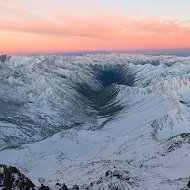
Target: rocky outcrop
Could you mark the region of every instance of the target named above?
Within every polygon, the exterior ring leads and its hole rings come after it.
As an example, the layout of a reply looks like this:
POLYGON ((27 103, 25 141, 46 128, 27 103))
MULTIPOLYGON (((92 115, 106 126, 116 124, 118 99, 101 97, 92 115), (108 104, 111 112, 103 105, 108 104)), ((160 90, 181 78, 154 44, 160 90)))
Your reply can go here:
POLYGON ((13 189, 26 190, 33 189, 35 185, 33 184, 34 183, 23 174, 15 167, 3 165, 0 165, 0 190, 15 190, 13 189))
POLYGON ((129 171, 125 171, 115 170, 114 171, 108 170, 105 174, 105 176, 104 177, 100 177, 99 179, 92 182, 88 185, 85 185, 81 186, 81 190, 98 190, 96 189, 103 190, 125 190, 126 188, 130 188, 134 186, 137 186, 133 177, 130 177, 130 173, 129 171))
POLYGON ((169 153, 176 150, 177 149, 182 147, 184 143, 185 144, 190 144, 190 133, 182 133, 179 135, 175 136, 168 139, 168 144, 167 153, 169 153))
POLYGON ((9 56, 5 54, 4 55, 0 55, 0 62, 4 62, 10 59, 10 56, 9 56))

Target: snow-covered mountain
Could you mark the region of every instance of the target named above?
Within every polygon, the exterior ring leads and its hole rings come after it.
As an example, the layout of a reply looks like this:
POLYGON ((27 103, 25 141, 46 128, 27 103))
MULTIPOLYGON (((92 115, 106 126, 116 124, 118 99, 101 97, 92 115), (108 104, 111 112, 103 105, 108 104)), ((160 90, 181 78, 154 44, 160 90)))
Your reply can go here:
POLYGON ((190 173, 190 91, 190 57, 112 54, 106 55, 62 56, 55 55, 33 56, 0 56, 0 163, 17 167, 38 186, 38 178, 44 178, 46 184, 55 189, 54 184, 65 182, 70 187, 77 184, 82 189, 117 189, 178 190, 188 184, 190 173))

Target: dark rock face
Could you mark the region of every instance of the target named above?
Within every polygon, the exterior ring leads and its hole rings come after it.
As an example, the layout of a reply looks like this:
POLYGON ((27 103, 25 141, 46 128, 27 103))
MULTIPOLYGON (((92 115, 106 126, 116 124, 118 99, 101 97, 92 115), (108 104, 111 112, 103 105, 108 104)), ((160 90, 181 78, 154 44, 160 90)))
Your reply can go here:
POLYGON ((61 188, 58 190, 69 190, 66 184, 64 183, 63 183, 61 188))
POLYGON ((41 188, 40 186, 39 190, 50 190, 50 188, 49 187, 42 184, 41 183, 41 188))
POLYGON ((33 189, 35 185, 33 184, 31 180, 27 178, 24 174, 20 173, 20 171, 15 167, 10 166, 0 165, 0 189, 5 190, 11 190, 15 189, 26 190, 33 189))
POLYGON ((180 141, 175 142, 169 146, 169 148, 167 150, 168 153, 173 151, 177 149, 177 148, 181 148, 182 146, 182 141, 178 140, 180 141))
POLYGON ((113 175, 112 171, 108 170, 105 174, 105 177, 110 177, 110 179, 113 175))
POLYGON ((79 190, 79 186, 78 185, 74 185, 72 189, 73 190, 79 190))
POLYGON ((183 133, 179 135, 184 139, 182 140, 184 140, 190 143, 190 133, 183 133))
POLYGON ((190 180, 187 185, 188 188, 190 188, 190 180))
POLYGON ((130 173, 129 171, 117 170, 113 171, 109 170, 107 170, 104 177, 100 177, 100 178, 94 181, 93 181, 88 185, 82 185, 80 189, 83 190, 95 190, 99 189, 110 190, 123 190, 127 188, 125 187, 129 187, 130 188, 136 185, 136 182, 135 182, 133 177, 130 177, 130 173))
POLYGON ((1 62, 5 62, 5 61, 9 60, 10 56, 9 56, 5 54, 6 55, 0 55, 0 60, 1 62))
POLYGON ((184 144, 190 144, 190 133, 182 133, 182 134, 169 138, 168 141, 170 143, 168 148, 167 149, 167 153, 169 153, 176 150, 177 149, 181 148, 183 145, 184 144))

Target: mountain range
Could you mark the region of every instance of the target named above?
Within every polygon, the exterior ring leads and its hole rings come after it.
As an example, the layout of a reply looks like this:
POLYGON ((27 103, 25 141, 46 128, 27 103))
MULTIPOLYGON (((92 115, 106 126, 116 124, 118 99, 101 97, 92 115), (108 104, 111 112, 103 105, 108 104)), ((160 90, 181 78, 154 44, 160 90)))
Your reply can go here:
POLYGON ((70 187, 77 184, 81 190, 87 189, 92 190, 126 190, 130 189, 153 190, 179 190, 187 185, 190 175, 190 169, 189 165, 190 155, 190 57, 184 57, 164 55, 152 55, 111 53, 113 54, 74 55, 70 56, 62 55, 48 55, 26 56, 4 55, 0 57, 0 163, 16 167, 33 182, 36 186, 40 186, 39 179, 43 178, 45 184, 54 189, 59 189, 58 184, 66 183, 70 187))

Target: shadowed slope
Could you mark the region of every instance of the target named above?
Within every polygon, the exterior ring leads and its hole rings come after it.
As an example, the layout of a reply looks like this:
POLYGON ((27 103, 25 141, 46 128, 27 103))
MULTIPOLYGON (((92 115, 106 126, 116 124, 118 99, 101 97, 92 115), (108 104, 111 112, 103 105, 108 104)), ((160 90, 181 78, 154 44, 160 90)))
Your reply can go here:
POLYGON ((91 107, 93 109, 97 112, 97 116, 102 117, 109 117, 122 110, 125 107, 120 102, 116 101, 116 98, 120 90, 118 86, 119 85, 133 86, 135 81, 135 73, 125 66, 115 65, 116 66, 110 65, 103 66, 99 65, 96 65, 92 66, 92 72, 94 76, 94 80, 99 83, 99 85, 96 89, 91 86, 88 82, 84 83, 77 83, 77 90, 79 94, 85 98, 85 102, 87 106, 91 107))

